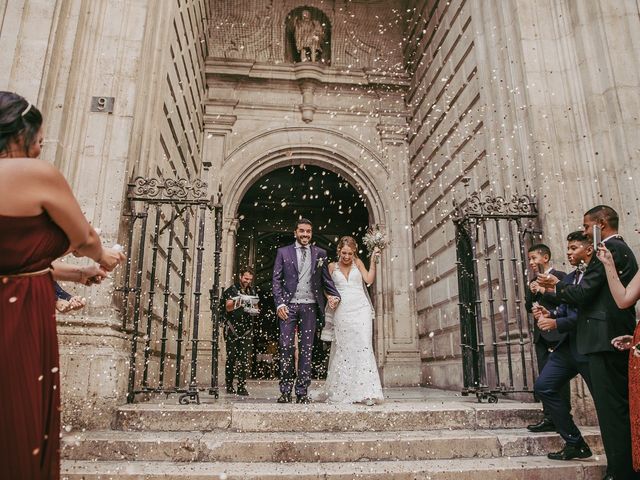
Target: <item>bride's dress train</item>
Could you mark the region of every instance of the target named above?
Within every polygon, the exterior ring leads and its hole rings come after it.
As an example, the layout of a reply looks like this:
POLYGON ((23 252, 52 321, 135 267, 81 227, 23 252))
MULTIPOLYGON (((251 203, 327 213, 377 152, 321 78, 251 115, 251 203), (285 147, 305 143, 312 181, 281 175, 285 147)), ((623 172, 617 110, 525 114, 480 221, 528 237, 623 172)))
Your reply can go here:
POLYGON ((347 279, 337 266, 332 273, 332 279, 341 296, 341 300, 333 315, 334 340, 332 343, 327 377, 323 391, 318 396, 318 400, 325 400, 330 403, 380 402, 384 399, 372 345, 373 310, 369 299, 364 290, 363 281, 360 270, 353 264, 347 279))

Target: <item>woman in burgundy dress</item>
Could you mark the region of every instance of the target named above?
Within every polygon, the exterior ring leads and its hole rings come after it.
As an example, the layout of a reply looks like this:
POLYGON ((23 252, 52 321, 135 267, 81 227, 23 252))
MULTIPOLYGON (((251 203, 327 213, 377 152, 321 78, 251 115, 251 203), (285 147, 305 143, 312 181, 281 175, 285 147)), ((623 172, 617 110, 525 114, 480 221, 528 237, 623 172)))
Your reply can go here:
MULTIPOLYGON (((620 350, 632 350, 629 359, 629 409, 631 425, 631 435, 633 466, 635 471, 640 472, 640 322, 635 327, 634 336, 626 335, 614 338, 612 342, 613 346, 620 350)), ((622 309, 632 307, 640 298, 640 271, 636 274, 625 288, 620 280, 611 254, 603 244, 598 250, 598 257, 604 265, 610 291, 618 307, 622 309)))
MULTIPOLYGON (((98 235, 85 218, 68 184, 58 170, 46 162, 34 158, 40 154, 42 116, 39 111, 20 96, 9 92, 0 92, 0 253, 0 368, 0 479, 41 480, 59 478, 60 395, 59 386, 59 362, 55 314, 55 295, 51 265, 54 260, 69 252, 95 260, 104 271, 111 271, 124 259, 121 253, 102 246, 98 235)), ((60 279, 72 280, 74 267, 57 263, 60 279)))

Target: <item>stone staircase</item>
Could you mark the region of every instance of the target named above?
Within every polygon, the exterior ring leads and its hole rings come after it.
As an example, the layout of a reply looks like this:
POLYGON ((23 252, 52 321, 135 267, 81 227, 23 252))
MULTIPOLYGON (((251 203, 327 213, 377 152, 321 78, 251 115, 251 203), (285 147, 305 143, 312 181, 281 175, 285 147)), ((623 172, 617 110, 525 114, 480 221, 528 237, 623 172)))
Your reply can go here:
POLYGON ((267 396, 240 400, 222 397, 219 401, 187 406, 179 405, 174 401, 125 405, 117 411, 113 430, 70 433, 63 437, 63 455, 62 478, 70 480, 143 479, 253 479, 257 480, 308 479, 429 479, 433 480, 510 479, 600 479, 604 474, 605 460, 597 427, 584 427, 583 432, 595 455, 585 461, 555 462, 546 459, 546 452, 561 449, 562 441, 556 434, 531 434, 523 427, 540 419, 540 405, 502 400, 497 404, 481 404, 453 393, 422 389, 399 389, 385 392, 389 399, 382 405, 371 407, 360 405, 279 405, 267 396))

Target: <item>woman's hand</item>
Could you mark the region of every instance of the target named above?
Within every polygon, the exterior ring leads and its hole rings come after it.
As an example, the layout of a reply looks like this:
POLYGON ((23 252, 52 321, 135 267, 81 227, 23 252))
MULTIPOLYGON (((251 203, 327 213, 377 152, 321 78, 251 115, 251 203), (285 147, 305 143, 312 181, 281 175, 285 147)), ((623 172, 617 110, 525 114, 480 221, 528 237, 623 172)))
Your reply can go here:
POLYGON ((107 271, 97 264, 94 263, 90 265, 85 266, 80 269, 81 274, 80 283, 86 286, 90 286, 95 284, 99 284, 108 276, 107 271))
POLYGON ((596 254, 598 258, 606 268, 607 267, 615 266, 614 260, 611 253, 604 244, 605 243, 601 243, 598 247, 597 254, 596 254))
POLYGON ((374 247, 370 257, 373 264, 378 263, 381 257, 381 249, 378 247, 374 247))
POLYGON ((112 271, 114 269, 126 259, 125 255, 120 251, 116 249, 107 247, 103 247, 101 256, 98 262, 101 267, 108 272, 112 271))
POLYGON ((66 313, 74 310, 78 310, 82 308, 86 305, 86 299, 77 296, 74 296, 67 300, 58 299, 56 302, 56 310, 61 313, 66 313))
POLYGON ((613 338, 610 343, 618 350, 622 351, 631 349, 633 340, 633 337, 630 335, 624 335, 613 338))

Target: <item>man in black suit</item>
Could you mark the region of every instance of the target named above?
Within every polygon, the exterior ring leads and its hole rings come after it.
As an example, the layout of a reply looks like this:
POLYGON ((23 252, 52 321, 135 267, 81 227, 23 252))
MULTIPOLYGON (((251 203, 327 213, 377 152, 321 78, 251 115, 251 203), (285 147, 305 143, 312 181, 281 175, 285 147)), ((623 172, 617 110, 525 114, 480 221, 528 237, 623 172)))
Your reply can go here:
MULTIPOLYGON (((541 399, 557 430, 566 443, 562 450, 548 454, 549 459, 560 460, 570 460, 574 458, 589 458, 592 453, 572 419, 570 407, 561 396, 562 390, 569 384, 570 380, 579 374, 583 377, 590 391, 592 390, 588 357, 577 352, 576 342, 578 313, 577 309, 563 303, 554 309, 548 310, 543 307, 534 307, 534 314, 539 328, 543 331, 557 331, 565 335, 551 354, 535 383, 534 390, 537 396, 541 399)), ((593 254, 593 244, 581 230, 567 235, 567 254, 569 263, 578 268, 563 278, 562 283, 575 286, 580 283, 593 254)))
MULTIPOLYGON (((538 368, 538 373, 542 371, 548 360, 550 354, 565 336, 556 330, 543 332, 534 321, 533 337, 538 368)), ((562 280, 566 274, 551 267, 551 250, 547 245, 540 243, 531 246, 528 250, 528 261, 530 269, 533 275, 542 274, 551 274, 562 280)), ((555 304, 544 298, 545 289, 539 285, 535 277, 529 284, 529 289, 526 293, 526 299, 525 306, 527 311, 531 313, 534 303, 548 309, 554 308, 555 304)), ((543 417, 540 422, 526 426, 530 432, 540 432, 557 431, 546 405, 543 402, 543 417)), ((570 388, 568 383, 562 387, 560 395, 566 407, 570 409, 570 388)))
MULTIPOLYGON (((610 292, 604 268, 595 255, 589 264, 579 285, 560 283, 551 275, 538 280, 544 288, 554 288, 560 301, 578 307, 578 318, 576 342, 578 352, 588 356, 590 373, 592 381, 592 393, 598 417, 603 442, 608 462, 606 480, 623 480, 640 478, 632 469, 630 424, 628 396, 628 351, 616 351, 610 341, 617 336, 633 334, 635 323, 635 307, 619 310, 610 292)), ((599 205, 586 212, 583 219, 585 234, 593 241, 593 226, 598 226, 601 230, 602 241, 611 252, 622 284, 626 286, 638 270, 637 262, 633 253, 618 233, 618 216, 616 211, 609 206, 599 205)))

